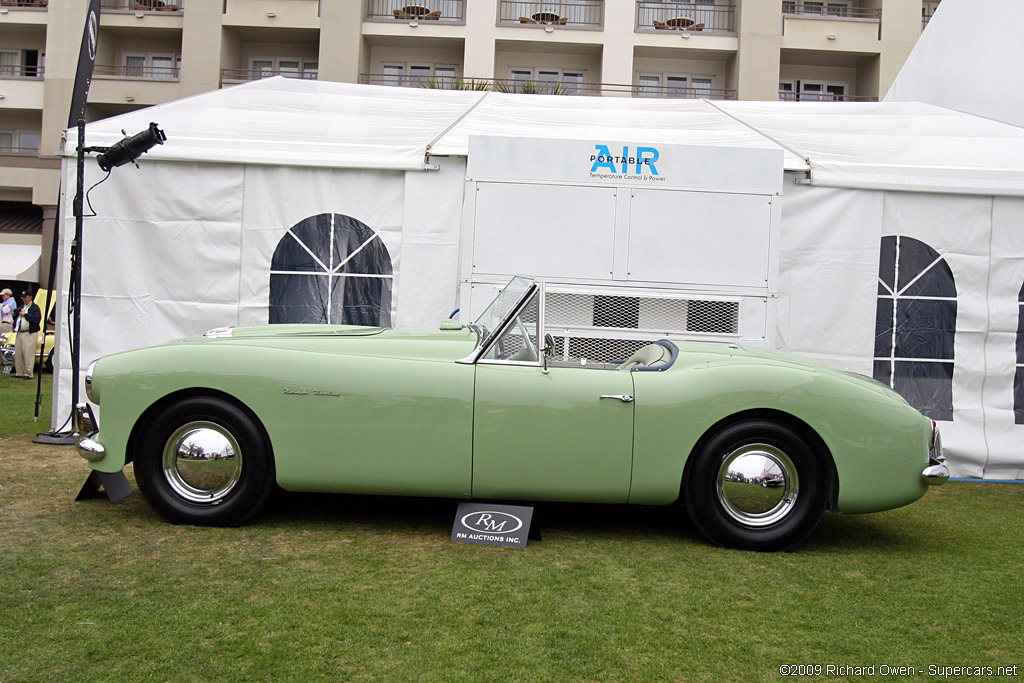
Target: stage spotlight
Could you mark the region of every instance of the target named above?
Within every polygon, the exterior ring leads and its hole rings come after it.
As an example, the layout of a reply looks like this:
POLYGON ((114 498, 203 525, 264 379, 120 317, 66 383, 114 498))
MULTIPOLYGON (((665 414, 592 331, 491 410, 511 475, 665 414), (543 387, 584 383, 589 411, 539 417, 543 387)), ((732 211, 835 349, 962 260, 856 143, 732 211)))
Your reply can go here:
POLYGON ((158 128, 158 124, 151 122, 147 129, 129 137, 123 139, 98 156, 97 160, 102 170, 109 171, 113 168, 132 162, 153 147, 164 142, 167 138, 164 132, 158 128))

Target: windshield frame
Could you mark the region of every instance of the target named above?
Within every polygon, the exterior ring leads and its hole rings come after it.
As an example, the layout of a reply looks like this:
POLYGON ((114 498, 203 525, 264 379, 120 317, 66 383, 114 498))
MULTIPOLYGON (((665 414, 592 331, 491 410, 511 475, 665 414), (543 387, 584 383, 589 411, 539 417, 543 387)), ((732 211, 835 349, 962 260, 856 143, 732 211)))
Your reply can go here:
MULTIPOLYGON (((517 275, 512 278, 499 292, 488 306, 475 322, 467 326, 477 334, 477 345, 469 355, 455 362, 463 364, 474 364, 484 356, 490 348, 510 327, 534 295, 543 290, 543 283, 530 277, 517 275), (524 291, 507 310, 496 326, 492 329, 488 329, 479 322, 490 312, 492 307, 498 302, 509 287, 518 280, 525 281, 529 283, 524 291)), ((543 296, 541 292, 538 325, 538 337, 542 339, 543 331, 543 296)))

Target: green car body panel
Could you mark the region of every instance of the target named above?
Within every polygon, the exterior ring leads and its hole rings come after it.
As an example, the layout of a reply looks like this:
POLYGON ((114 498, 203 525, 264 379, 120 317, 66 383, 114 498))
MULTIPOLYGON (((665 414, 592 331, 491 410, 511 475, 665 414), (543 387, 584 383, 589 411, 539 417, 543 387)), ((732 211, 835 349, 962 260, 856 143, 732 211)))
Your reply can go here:
POLYGON ((928 465, 931 422, 890 389, 867 378, 785 354, 720 343, 676 342, 680 353, 670 368, 659 372, 621 372, 610 369, 460 361, 475 349, 478 336, 468 328, 416 332, 351 326, 279 325, 235 328, 223 337, 192 338, 104 357, 95 364, 91 389, 101 405, 100 430, 93 438, 104 447, 104 456, 89 465, 102 472, 119 472, 126 464, 132 443, 154 409, 189 393, 227 396, 250 411, 269 439, 278 483, 285 490, 422 496, 651 504, 670 504, 677 500, 687 458, 716 426, 746 415, 773 415, 825 447, 835 468, 832 509, 849 513, 878 511, 911 503, 925 493, 920 471, 928 465), (601 396, 631 394, 631 403, 601 396))

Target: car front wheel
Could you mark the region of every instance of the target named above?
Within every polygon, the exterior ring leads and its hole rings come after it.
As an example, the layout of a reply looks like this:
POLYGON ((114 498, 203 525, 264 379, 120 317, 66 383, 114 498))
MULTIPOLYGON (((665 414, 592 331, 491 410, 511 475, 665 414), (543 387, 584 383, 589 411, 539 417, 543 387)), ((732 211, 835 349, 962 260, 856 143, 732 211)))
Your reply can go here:
POLYGON ((141 493, 156 511, 171 522, 200 525, 235 526, 243 523, 256 514, 269 497, 275 482, 273 460, 266 439, 247 411, 225 400, 211 397, 193 397, 176 403, 160 411, 145 425, 134 456, 135 476, 141 493))
POLYGON ((683 492, 691 519, 704 536, 716 544, 732 548, 761 551, 785 550, 798 544, 812 532, 824 512, 828 496, 827 470, 822 458, 796 433, 785 425, 767 420, 749 420, 727 426, 716 433, 693 455, 684 475, 683 492))

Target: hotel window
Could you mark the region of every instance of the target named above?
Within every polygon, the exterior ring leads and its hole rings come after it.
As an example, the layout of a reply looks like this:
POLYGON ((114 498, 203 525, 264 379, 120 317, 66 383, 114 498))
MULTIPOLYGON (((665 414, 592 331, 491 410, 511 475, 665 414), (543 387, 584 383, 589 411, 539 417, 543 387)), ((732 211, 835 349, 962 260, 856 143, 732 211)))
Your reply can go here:
POLYGON ((454 84, 457 77, 457 68, 453 65, 443 65, 424 63, 384 63, 380 70, 385 77, 381 83, 387 85, 421 87, 428 87, 432 85, 442 86, 446 84, 454 84))
POLYGON ((952 379, 954 368, 954 342, 957 312, 957 293, 952 271, 940 254, 923 242, 906 236, 886 236, 881 239, 873 378, 895 389, 915 408, 935 420, 953 420, 952 379))
POLYGON ((125 53, 123 57, 124 75, 133 78, 159 78, 174 79, 179 77, 181 59, 180 55, 151 53, 125 53))
POLYGON ((279 75, 294 78, 316 79, 318 72, 318 60, 305 60, 295 57, 252 57, 250 61, 250 68, 256 78, 264 78, 279 75))
POLYGON ((846 94, 849 86, 847 82, 792 79, 779 79, 779 99, 793 101, 844 101, 848 99, 846 94))
POLYGON ((840 17, 849 17, 852 4, 852 0, 783 0, 782 5, 783 14, 807 14, 840 17))
POLYGON ((661 97, 698 99, 711 97, 713 88, 714 80, 712 76, 697 76, 686 74, 674 74, 640 73, 637 77, 636 93, 640 97, 661 97))
POLYGON ((581 94, 584 89, 586 71, 577 69, 566 69, 551 67, 516 67, 510 69, 510 79, 517 82, 532 82, 541 84, 540 89, 543 93, 545 88, 549 88, 551 92, 562 94, 581 94))
POLYGON ((31 154, 39 153, 40 134, 38 132, 11 130, 0 131, 0 152, 31 154))
POLYGON ((23 77, 34 78, 42 75, 42 66, 43 54, 38 50, 27 50, 5 49, 0 51, 0 78, 7 77, 23 77))

